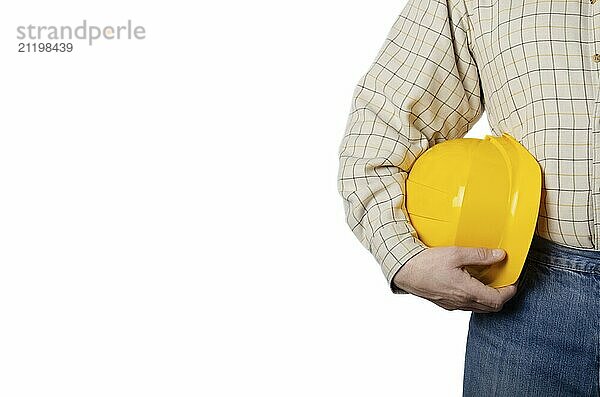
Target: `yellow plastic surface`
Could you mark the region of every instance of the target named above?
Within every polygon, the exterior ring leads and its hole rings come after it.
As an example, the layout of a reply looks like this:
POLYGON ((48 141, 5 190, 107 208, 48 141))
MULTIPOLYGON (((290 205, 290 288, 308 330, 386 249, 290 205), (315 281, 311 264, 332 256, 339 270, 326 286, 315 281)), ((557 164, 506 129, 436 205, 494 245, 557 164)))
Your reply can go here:
POLYGON ((500 248, 506 250, 507 256, 501 263, 490 266, 466 266, 467 271, 485 284, 497 288, 515 283, 521 272, 530 246, 537 221, 541 194, 541 171, 538 163, 528 150, 509 134, 503 133, 501 137, 487 135, 484 139, 468 138, 452 139, 433 146, 415 160, 406 182, 406 207, 411 222, 421 241, 430 247, 443 246, 454 246, 500 248))

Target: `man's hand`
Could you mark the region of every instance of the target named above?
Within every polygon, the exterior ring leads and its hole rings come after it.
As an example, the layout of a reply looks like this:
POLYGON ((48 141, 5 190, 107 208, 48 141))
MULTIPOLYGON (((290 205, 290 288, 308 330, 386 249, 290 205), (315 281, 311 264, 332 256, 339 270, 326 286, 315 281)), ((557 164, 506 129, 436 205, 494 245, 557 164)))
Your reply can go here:
POLYGON ((437 247, 429 248, 412 258, 397 272, 393 280, 394 284, 407 292, 424 298, 447 310, 466 310, 480 313, 500 311, 506 301, 513 297, 517 290, 515 284, 499 288, 494 288, 487 286, 469 274, 463 266, 467 265, 488 266, 501 261, 506 254, 502 249, 496 250, 484 248, 453 247, 437 247), (499 255, 495 256, 496 251, 499 255))

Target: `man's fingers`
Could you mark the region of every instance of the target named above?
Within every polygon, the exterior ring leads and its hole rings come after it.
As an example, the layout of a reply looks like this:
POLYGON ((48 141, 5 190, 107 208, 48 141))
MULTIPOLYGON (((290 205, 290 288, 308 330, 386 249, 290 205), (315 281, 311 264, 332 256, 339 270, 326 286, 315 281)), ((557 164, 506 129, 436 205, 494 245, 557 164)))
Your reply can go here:
POLYGON ((502 307, 502 305, 516 294, 517 288, 515 284, 499 288, 493 288, 485 285, 475 278, 471 278, 468 282, 468 287, 474 301, 493 309, 497 310, 502 307))
POLYGON ((492 309, 496 309, 501 306, 516 293, 516 284, 498 288, 494 288, 486 285, 476 278, 466 272, 460 271, 460 273, 455 280, 456 287, 462 290, 468 301, 474 301, 484 305, 492 309))
POLYGON ((480 247, 476 248, 466 247, 453 247, 452 251, 450 255, 451 262, 454 267, 461 267, 467 265, 490 265, 499 262, 504 259, 506 252, 501 249, 492 249, 480 247))
POLYGON ((476 313, 490 313, 495 311, 491 308, 484 305, 479 304, 475 303, 471 303, 473 304, 467 305, 461 310, 463 310, 472 311, 476 313))
POLYGON ((493 312, 498 311, 497 308, 492 307, 481 304, 475 301, 470 301, 461 304, 446 302, 434 302, 439 306, 447 310, 455 310, 472 311, 478 313, 489 313, 493 312))
POLYGON ((476 312, 497 312, 501 310, 506 302, 516 294, 517 290, 516 284, 498 288, 489 287, 473 277, 467 276, 469 278, 459 281, 455 284, 456 288, 448 297, 441 299, 431 301, 448 310, 468 310, 476 312))
POLYGON ((516 284, 513 284, 508 286, 497 288, 496 290, 499 294, 500 295, 502 300, 505 302, 512 298, 516 293, 517 292, 517 288, 516 284))

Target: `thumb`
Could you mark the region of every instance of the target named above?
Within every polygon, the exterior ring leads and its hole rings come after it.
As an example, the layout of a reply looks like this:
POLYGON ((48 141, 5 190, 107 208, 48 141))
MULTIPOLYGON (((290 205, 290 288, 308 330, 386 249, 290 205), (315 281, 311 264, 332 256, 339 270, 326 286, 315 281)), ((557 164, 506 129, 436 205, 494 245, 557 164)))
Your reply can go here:
POLYGON ((481 247, 472 248, 470 247, 460 247, 453 259, 454 264, 458 267, 466 265, 491 265, 499 262, 504 259, 506 252, 502 249, 492 249, 481 247))

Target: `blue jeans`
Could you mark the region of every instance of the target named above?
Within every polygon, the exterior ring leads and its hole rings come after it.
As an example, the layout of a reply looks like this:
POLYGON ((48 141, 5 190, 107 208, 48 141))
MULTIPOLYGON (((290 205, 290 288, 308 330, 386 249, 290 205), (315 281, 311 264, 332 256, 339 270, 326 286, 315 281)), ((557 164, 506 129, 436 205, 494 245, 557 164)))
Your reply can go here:
POLYGON ((600 304, 600 251, 582 250, 566 247, 535 236, 518 282, 517 294, 506 303, 501 311, 493 313, 471 313, 466 347, 463 386, 463 396, 599 396, 600 304))

